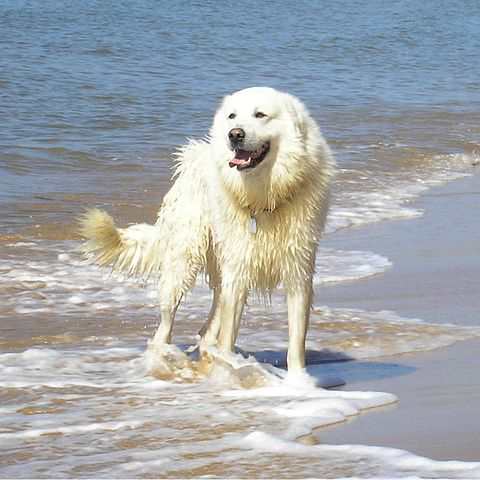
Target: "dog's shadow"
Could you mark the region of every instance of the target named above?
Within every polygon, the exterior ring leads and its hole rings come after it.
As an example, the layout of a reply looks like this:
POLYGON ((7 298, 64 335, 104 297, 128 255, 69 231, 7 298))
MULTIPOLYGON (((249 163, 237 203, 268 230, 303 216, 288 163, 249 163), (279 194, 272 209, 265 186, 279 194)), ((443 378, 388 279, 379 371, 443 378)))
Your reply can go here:
MULTIPOLYGON (((308 373, 317 380, 317 384, 324 388, 330 388, 343 386, 361 382, 378 380, 411 374, 416 370, 414 367, 391 362, 384 362, 376 360, 358 360, 344 353, 335 351, 328 349, 306 351, 306 368, 308 373)), ((239 353, 245 356, 252 356, 260 363, 269 364, 277 368, 286 369, 287 365, 286 359, 287 355, 285 351, 264 350, 255 352, 251 352, 239 350, 239 353)))
MULTIPOLYGON (((413 367, 397 363, 374 360, 358 360, 344 353, 328 349, 320 350, 306 350, 306 369, 308 374, 316 380, 317 386, 324 388, 336 388, 363 382, 374 381, 401 376, 413 373, 417 369, 413 367)), ((287 352, 271 350, 249 351, 236 347, 236 353, 247 359, 252 357, 258 362, 258 366, 267 365, 283 370, 287 370, 287 352)), ((178 345, 179 352, 183 352, 182 359, 190 365, 202 365, 199 355, 199 350, 192 345, 178 345)), ((203 375, 211 373, 211 364, 207 363, 201 368, 199 367, 195 370, 204 369, 203 375)), ((180 367, 184 367, 183 363, 180 367)))

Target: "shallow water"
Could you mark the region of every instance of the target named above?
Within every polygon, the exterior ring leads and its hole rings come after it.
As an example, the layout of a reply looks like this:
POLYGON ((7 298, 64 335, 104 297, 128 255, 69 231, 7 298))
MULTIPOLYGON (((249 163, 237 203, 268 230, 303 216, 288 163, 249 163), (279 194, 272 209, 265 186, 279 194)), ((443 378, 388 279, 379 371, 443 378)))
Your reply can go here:
MULTIPOLYGON (((108 209, 122 224, 152 220, 169 183, 172 151, 189 136, 205 136, 215 109, 223 94, 251 85, 268 84, 301 96, 321 126, 340 163, 326 234, 385 220, 413 218, 422 214, 413 201, 429 188, 471 173, 479 158, 480 144, 478 3, 466 1, 461 7, 431 2, 296 2, 294 16, 289 8, 246 1, 242 6, 204 2, 198 4, 154 2, 74 2, 6 0, 0 7, 0 206, 3 212, 0 234, 0 477, 173 477, 210 476, 326 477, 371 476, 480 477, 478 464, 435 462, 403 452, 373 447, 316 445, 315 428, 347 420, 374 406, 390 404, 395 400, 390 394, 348 391, 350 380, 409 374, 403 366, 382 362, 383 355, 428 350, 480 335, 479 327, 436 325, 398 316, 395 312, 332 308, 322 304, 322 286, 328 283, 354 282, 389 270, 392 261, 373 252, 320 248, 317 264, 315 305, 308 342, 309 373, 323 386, 347 382, 343 390, 325 390, 285 380, 286 310, 281 289, 268 306, 249 302, 238 345, 243 354, 201 368, 179 350, 170 352, 177 376, 168 382, 151 376, 146 346, 158 323, 155 290, 131 281, 123 281, 84 263, 79 256, 74 217, 93 204, 108 209)), ((206 317, 211 296, 201 281, 179 311, 174 338, 178 345, 192 345, 206 317)))

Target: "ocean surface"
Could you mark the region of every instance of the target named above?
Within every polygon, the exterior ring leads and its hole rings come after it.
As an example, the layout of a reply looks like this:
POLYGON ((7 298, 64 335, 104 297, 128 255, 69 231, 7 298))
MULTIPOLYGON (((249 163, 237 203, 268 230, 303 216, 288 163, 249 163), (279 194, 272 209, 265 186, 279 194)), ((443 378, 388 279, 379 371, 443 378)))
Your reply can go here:
MULTIPOLYGON (((391 268, 391 261, 373 251, 347 251, 320 247, 315 280, 316 299, 308 341, 311 375, 328 386, 338 377, 347 383, 342 389, 319 389, 307 384, 291 385, 282 370, 287 338, 286 309, 281 290, 269 306, 249 304, 238 343, 246 355, 218 361, 213 374, 206 378, 181 349, 192 344, 208 313, 210 294, 201 281, 179 311, 171 355, 178 375, 170 381, 154 377, 156 359, 146 349, 158 323, 155 291, 85 264, 79 254, 75 220, 87 207, 98 206, 112 213, 120 225, 155 220, 155 213, 170 184, 173 151, 188 139, 206 136, 216 108, 224 95, 247 86, 267 85, 298 95, 310 109, 335 153, 339 167, 326 237, 341 229, 367 228, 370 223, 421 216, 414 199, 432 187, 474 173, 480 157, 480 4, 476 1, 379 1, 219 2, 2 0, 0 4, 0 379, 0 478, 256 477, 353 477, 418 475, 430 478, 480 477, 479 464, 431 461, 403 451, 377 447, 315 445, 311 440, 314 429, 350 418, 369 408, 396 402, 390 393, 353 392, 348 381, 352 368, 369 369, 368 360, 388 354, 429 350, 480 335, 479 326, 432 324, 386 312, 333 308, 321 304, 322 285, 358 281, 391 268)), ((383 370, 379 362, 373 375, 400 375, 407 372, 383 370)))

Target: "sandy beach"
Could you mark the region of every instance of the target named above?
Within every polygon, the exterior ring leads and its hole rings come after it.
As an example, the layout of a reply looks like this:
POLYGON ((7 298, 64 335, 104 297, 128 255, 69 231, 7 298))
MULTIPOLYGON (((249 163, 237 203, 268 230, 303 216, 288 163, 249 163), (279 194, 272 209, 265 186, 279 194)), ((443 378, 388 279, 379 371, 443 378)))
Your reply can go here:
MULTIPOLYGON (((369 310, 392 310, 403 316, 439 323, 452 323, 471 326, 480 324, 480 297, 479 292, 480 254, 480 178, 478 174, 432 189, 414 203, 425 211, 422 217, 406 221, 384 222, 344 234, 340 232, 329 237, 328 242, 339 248, 373 250, 386 256, 393 262, 393 267, 383 274, 358 282, 323 288, 321 302, 332 306, 359 307, 369 310)), ((480 422, 477 415, 480 398, 479 340, 470 340, 430 352, 384 357, 380 361, 403 367, 404 375, 365 380, 365 369, 359 369, 356 375, 354 365, 348 382, 349 388, 392 392, 400 398, 397 405, 357 418, 352 422, 317 432, 321 443, 356 443, 397 447, 440 460, 455 459, 475 461, 480 460, 480 422)))

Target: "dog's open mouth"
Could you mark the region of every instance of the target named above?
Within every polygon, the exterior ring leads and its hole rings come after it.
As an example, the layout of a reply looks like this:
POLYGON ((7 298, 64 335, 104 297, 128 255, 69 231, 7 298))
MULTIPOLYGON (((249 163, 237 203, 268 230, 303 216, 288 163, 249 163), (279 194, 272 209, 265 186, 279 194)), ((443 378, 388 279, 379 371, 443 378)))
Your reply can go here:
POLYGON ((239 171, 247 169, 256 167, 260 163, 261 163, 268 153, 270 148, 270 142, 267 142, 257 149, 253 151, 249 151, 241 149, 237 149, 234 151, 235 155, 233 159, 229 161, 229 165, 231 168, 236 167, 239 171))

